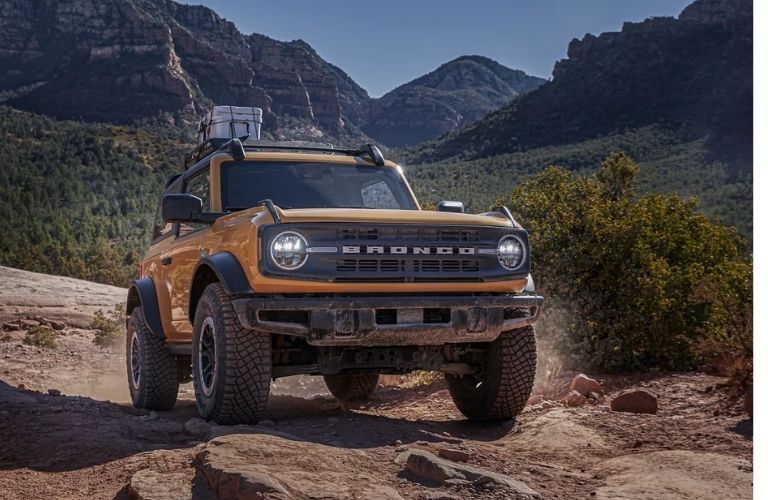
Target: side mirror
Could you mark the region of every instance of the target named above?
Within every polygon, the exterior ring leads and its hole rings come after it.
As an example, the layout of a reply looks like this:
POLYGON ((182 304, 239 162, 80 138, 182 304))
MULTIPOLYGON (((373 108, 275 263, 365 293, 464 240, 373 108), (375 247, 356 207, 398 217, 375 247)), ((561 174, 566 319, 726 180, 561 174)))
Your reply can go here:
POLYGON ((198 197, 187 194, 165 194, 162 200, 162 217, 165 223, 193 222, 202 211, 202 200, 198 197))
POLYGON ((161 208, 163 221, 167 223, 211 223, 224 214, 214 213, 202 212, 202 200, 198 197, 188 194, 167 194, 163 196, 161 208))
POLYGON ((457 201, 447 201, 443 200, 445 201, 440 201, 437 205, 437 210, 443 212, 447 212, 464 213, 465 209, 463 202, 457 201))

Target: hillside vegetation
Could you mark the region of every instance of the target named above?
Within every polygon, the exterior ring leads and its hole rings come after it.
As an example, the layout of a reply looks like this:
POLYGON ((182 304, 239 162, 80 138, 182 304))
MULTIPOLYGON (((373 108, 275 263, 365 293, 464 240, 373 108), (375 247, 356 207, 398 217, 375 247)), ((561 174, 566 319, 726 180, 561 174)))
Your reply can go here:
POLYGON ((148 244, 157 198, 167 177, 178 168, 185 142, 183 138, 154 130, 148 131, 119 126, 65 122, 0 107, 0 138, 3 167, 0 171, 0 265, 124 286, 137 272, 138 263, 148 244))
POLYGON ((522 180, 552 165, 563 167, 575 173, 592 174, 598 170, 602 160, 609 152, 622 150, 637 161, 642 167, 638 177, 638 188, 641 193, 656 192, 672 192, 684 197, 696 197, 700 200, 699 209, 713 219, 737 228, 741 234, 751 239, 752 231, 752 178, 751 163, 747 161, 727 163, 716 159, 707 151, 705 139, 689 139, 683 134, 658 127, 647 127, 594 139, 572 144, 544 147, 472 160, 456 159, 421 165, 409 165, 405 156, 405 171, 421 202, 435 202, 443 199, 462 200, 471 212, 480 212, 491 206, 496 199, 513 191, 522 180))

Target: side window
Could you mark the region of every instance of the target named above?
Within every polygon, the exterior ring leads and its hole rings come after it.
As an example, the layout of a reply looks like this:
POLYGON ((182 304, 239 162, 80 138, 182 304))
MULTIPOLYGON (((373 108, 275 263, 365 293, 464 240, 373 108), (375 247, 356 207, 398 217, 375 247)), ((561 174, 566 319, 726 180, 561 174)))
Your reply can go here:
POLYGON ((202 208, 204 212, 210 212, 210 193, 209 172, 207 168, 206 170, 187 181, 186 186, 185 193, 191 194, 198 197, 203 201, 202 208))
MULTIPOLYGON (((209 170, 208 169, 187 180, 184 192, 196 196, 202 200, 202 212, 210 212, 210 193, 209 170)), ((208 227, 210 225, 197 223, 186 223, 180 225, 179 236, 208 227)))
POLYGON ((160 201, 157 208, 153 225, 153 230, 152 237, 153 241, 161 239, 169 235, 173 229, 173 224, 169 223, 166 224, 162 219, 161 207, 162 203, 162 195, 170 193, 179 193, 181 188, 182 182, 180 178, 178 178, 161 194, 160 201))

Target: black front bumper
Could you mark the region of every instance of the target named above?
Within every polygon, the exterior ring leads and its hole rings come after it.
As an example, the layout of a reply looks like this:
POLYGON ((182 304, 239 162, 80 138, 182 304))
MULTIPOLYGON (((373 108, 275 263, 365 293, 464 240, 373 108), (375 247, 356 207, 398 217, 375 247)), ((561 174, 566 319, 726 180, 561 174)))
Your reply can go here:
POLYGON ((532 295, 511 295, 507 296, 410 296, 299 298, 240 298, 232 302, 241 323, 245 328, 274 333, 304 337, 312 346, 373 346, 438 345, 446 343, 487 342, 495 340, 501 332, 523 327, 534 323, 540 315, 544 298, 532 295), (426 321, 427 311, 440 311, 442 319, 426 321), (295 313, 286 321, 280 312, 295 313), (390 313, 388 321, 382 322, 382 312, 390 313), (509 309, 524 311, 508 313, 509 309))

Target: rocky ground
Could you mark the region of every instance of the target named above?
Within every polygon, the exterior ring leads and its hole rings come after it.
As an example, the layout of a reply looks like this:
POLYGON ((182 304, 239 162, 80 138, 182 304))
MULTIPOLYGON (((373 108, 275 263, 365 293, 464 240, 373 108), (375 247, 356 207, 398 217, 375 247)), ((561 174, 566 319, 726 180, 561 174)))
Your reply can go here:
MULTIPOLYGON (((477 424, 466 421, 454 407, 442 383, 409 389, 392 385, 380 386, 370 402, 343 407, 328 395, 317 380, 306 378, 281 381, 274 386, 265 421, 256 426, 216 426, 197 419, 190 386, 183 386, 176 408, 169 412, 147 412, 128 405, 122 354, 95 348, 86 322, 61 314, 65 327, 55 331, 58 346, 53 350, 22 343, 28 324, 0 332, 0 487, 0 498, 358 498, 420 498, 429 499, 472 498, 682 498, 750 498, 752 494, 752 421, 739 405, 730 401, 722 379, 698 373, 597 377, 599 388, 584 380, 574 388, 587 394, 579 399, 568 389, 573 373, 545 381, 516 423, 477 424), (656 397, 656 414, 611 411, 626 389, 644 389, 656 397)), ((109 287, 48 277, 46 286, 31 286, 39 297, 54 293, 57 285, 75 291, 88 287, 88 307, 110 308, 123 297, 109 287)), ((0 294, 0 324, 54 320, 50 309, 35 309, 26 298, 0 294)), ((83 309, 85 305, 72 291, 67 307, 83 309)), ((0 279, 10 272, 0 267, 0 279)))

